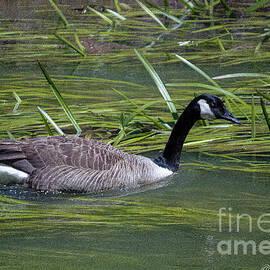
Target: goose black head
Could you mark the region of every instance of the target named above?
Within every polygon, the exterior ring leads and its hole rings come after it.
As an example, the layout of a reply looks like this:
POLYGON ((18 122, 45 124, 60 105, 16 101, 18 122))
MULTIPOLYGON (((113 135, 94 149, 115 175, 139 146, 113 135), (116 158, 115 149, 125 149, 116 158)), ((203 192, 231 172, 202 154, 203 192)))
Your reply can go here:
POLYGON ((212 95, 208 94, 204 94, 197 97, 197 103, 200 109, 200 118, 205 120, 224 119, 230 121, 234 123, 241 124, 241 122, 231 114, 229 110, 227 109, 222 101, 219 97, 212 95))

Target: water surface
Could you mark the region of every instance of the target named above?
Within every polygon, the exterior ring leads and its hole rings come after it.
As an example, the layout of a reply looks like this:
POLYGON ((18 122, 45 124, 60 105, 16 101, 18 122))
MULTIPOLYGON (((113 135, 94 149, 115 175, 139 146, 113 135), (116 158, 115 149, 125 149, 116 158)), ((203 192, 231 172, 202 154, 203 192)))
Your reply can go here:
MULTIPOLYGON (((2 268, 17 269, 56 269, 128 269, 240 269, 244 268, 253 269, 260 269, 263 265, 268 263, 269 256, 260 254, 258 247, 261 241, 269 239, 269 234, 258 229, 256 221, 260 215, 269 212, 269 182, 266 175, 256 173, 230 172, 220 170, 208 171, 195 166, 184 165, 191 162, 210 159, 203 155, 185 154, 180 172, 155 186, 150 186, 130 191, 120 191, 98 195, 52 194, 41 194, 19 186, 7 187, 1 187, 1 244, 0 258, 2 268), (256 255, 252 255, 252 247, 247 248, 248 255, 243 255, 243 251, 240 245, 238 255, 221 255, 217 249, 219 241, 240 240, 246 241, 253 240, 257 246, 256 255), (252 219, 252 232, 249 232, 249 220, 245 218, 241 219, 239 231, 237 233, 236 214, 248 214, 252 219), (222 212, 221 229, 220 233, 218 213, 220 208, 224 208, 222 212), (232 232, 229 232, 229 214, 232 214, 232 232)), ((264 228, 270 227, 264 223, 264 228)), ((219 164, 218 158, 214 163, 219 164)))
MULTIPOLYGON (((269 146, 266 139, 260 143, 262 155, 256 156, 258 149, 250 139, 250 122, 245 117, 243 127, 221 126, 224 122, 215 122, 220 126, 195 127, 188 138, 188 142, 224 137, 221 141, 197 144, 197 153, 185 153, 180 172, 157 184, 132 190, 117 191, 100 194, 63 194, 39 193, 21 186, 0 186, 0 267, 4 269, 209 269, 261 269, 270 264, 269 255, 263 255, 259 248, 261 242, 269 239, 269 235, 257 225, 258 218, 269 211, 269 174, 264 173, 269 167, 269 157, 266 153, 269 146), (245 256, 242 246, 237 249, 232 248, 231 255, 220 255, 219 244, 228 241, 253 241, 245 256), (238 153, 235 149, 238 140, 241 136, 245 139, 238 158, 238 153), (247 216, 242 219, 237 230, 236 214, 247 216)), ((136 17, 136 13, 122 13, 130 19, 114 29, 93 14, 82 15, 67 5, 60 5, 71 24, 67 29, 46 1, 0 1, 0 139, 8 138, 7 130, 17 138, 44 135, 45 130, 36 106, 41 106, 68 135, 75 133, 39 69, 36 60, 40 60, 46 67, 83 130, 96 129, 102 130, 94 136, 102 140, 115 136, 119 130, 119 119, 122 112, 127 115, 133 107, 111 89, 116 88, 141 105, 152 100, 163 100, 152 80, 134 54, 133 48, 140 48, 147 56, 165 83, 178 82, 191 82, 206 83, 205 79, 182 63, 173 61, 172 55, 179 52, 212 76, 230 73, 247 72, 268 72, 269 42, 263 43, 258 55, 253 52, 258 43, 258 34, 268 30, 267 19, 251 28, 252 20, 243 22, 236 19, 225 20, 229 29, 237 27, 231 34, 235 43, 231 42, 229 35, 220 37, 227 52, 221 52, 214 37, 228 30, 198 34, 196 30, 210 25, 208 20, 204 23, 188 22, 178 31, 172 33, 161 42, 155 39, 163 32, 148 18, 136 17), (74 31, 81 40, 93 35, 100 42, 118 42, 128 47, 125 51, 98 55, 89 54, 85 59, 55 38, 55 32, 74 42, 74 31), (21 97, 23 103, 15 110, 14 91, 21 97), (194 39, 194 46, 182 47, 177 43, 194 39), (211 35, 215 36, 208 42, 201 40, 211 35), (144 48, 155 41, 153 48, 144 48), (249 47, 242 47, 248 43, 249 47)), ((222 87, 244 97, 263 83, 255 81, 251 77, 250 81, 226 80, 221 82, 222 87)), ((196 94, 207 92, 205 89, 183 88, 168 88, 179 112, 196 94)), ((162 148, 169 134, 162 133, 141 142, 136 142, 132 152, 162 148)), ((166 103, 162 102, 149 108, 146 112, 153 117, 171 121, 166 103)), ((135 121, 141 122, 149 129, 149 123, 138 116, 135 121)), ((237 107, 233 106, 233 113, 243 118, 237 107)), ((259 130, 261 125, 257 122, 257 132, 267 132, 259 130)), ((229 253, 229 247, 222 246, 223 250, 229 253)), ((177 17, 184 11, 177 11, 177 17)), ((268 224, 264 224, 264 229, 268 229, 268 224)), ((84 1, 77 1, 80 6, 84 1)))

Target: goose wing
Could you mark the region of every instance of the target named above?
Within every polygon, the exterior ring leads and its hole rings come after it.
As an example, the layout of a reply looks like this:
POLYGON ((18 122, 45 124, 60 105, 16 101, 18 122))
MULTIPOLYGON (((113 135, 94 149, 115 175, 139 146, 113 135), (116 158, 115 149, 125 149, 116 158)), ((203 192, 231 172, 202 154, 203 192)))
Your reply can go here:
POLYGON ((114 188, 118 188, 128 186, 136 186, 143 183, 151 183, 154 176, 154 180, 160 178, 153 173, 156 165, 149 159, 141 156, 128 155, 126 159, 118 159, 110 168, 99 170, 90 168, 76 167, 68 165, 50 165, 36 170, 32 173, 27 181, 29 186, 38 190, 60 190, 65 191, 88 192, 99 192, 114 188))
POLYGON ((53 136, 51 137, 41 137, 29 139, 0 141, 0 161, 10 165, 20 170, 30 173, 37 169, 45 168, 49 166, 57 167, 62 165, 71 166, 75 168, 81 168, 90 169, 98 171, 110 169, 112 166, 124 158, 129 155, 121 151, 106 143, 94 140, 89 140, 84 138, 74 137, 67 137, 53 136))
POLYGON ((113 188, 121 187, 122 185, 127 184, 127 176, 123 175, 124 171, 117 170, 117 167, 124 161, 120 161, 109 170, 97 170, 91 169, 81 168, 65 165, 56 166, 52 165, 36 170, 32 173, 27 181, 27 183, 29 186, 38 190, 51 190, 82 192, 101 192, 113 188))
POLYGON ((75 167, 66 165, 62 165, 58 166, 49 165, 49 166, 36 170, 32 173, 27 181, 28 186, 38 190, 50 190, 82 192, 98 192, 109 189, 116 186, 116 182, 112 185, 112 178, 108 176, 108 170, 102 170, 102 171, 90 169, 80 168, 75 167))

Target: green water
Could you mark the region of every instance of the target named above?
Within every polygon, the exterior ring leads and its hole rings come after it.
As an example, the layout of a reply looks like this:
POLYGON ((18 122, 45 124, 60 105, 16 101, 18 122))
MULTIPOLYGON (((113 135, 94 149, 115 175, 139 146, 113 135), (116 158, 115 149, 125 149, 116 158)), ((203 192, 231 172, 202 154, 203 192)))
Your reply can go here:
MULTIPOLYGON (((250 120, 246 119, 236 107, 232 106, 232 113, 244 123, 241 127, 225 126, 223 120, 207 127, 195 126, 186 142, 208 141, 200 144, 189 144, 185 146, 181 169, 177 174, 155 185, 129 190, 87 195, 39 193, 21 186, 0 186, 0 269, 205 269, 262 269, 270 264, 269 255, 264 255, 260 249, 261 242, 269 239, 269 223, 264 223, 261 228, 256 224, 260 216, 269 212, 269 135, 257 101, 256 109, 260 114, 257 120, 256 132, 262 136, 260 144, 250 138, 250 120), (254 241, 248 246, 246 256, 242 247, 232 249, 231 254, 221 255, 218 249, 221 241, 254 241), (237 230, 237 215, 247 216, 241 219, 237 230), (221 210, 223 214, 220 221, 218 214, 221 210), (241 138, 243 144, 236 149, 241 138)), ((117 134, 119 127, 119 119, 122 112, 128 114, 131 109, 130 104, 111 89, 116 87, 139 105, 162 98, 149 75, 135 56, 133 48, 141 48, 160 76, 164 83, 183 82, 195 82, 206 83, 205 79, 182 63, 176 62, 168 53, 177 53, 189 58, 211 76, 242 72, 269 72, 269 42, 265 42, 257 55, 253 52, 261 38, 258 34, 268 30, 269 25, 266 17, 262 19, 258 13, 258 21, 230 19, 228 28, 236 28, 234 37, 237 48, 230 46, 230 37, 221 38, 227 53, 222 53, 215 40, 205 42, 210 33, 198 35, 195 30, 211 25, 189 21, 178 31, 173 33, 150 49, 144 49, 163 32, 148 17, 143 19, 135 12, 123 13, 129 20, 114 29, 92 14, 83 15, 75 12, 67 5, 60 5, 72 26, 65 28, 59 18, 46 1, 0 1, 0 139, 8 138, 7 130, 17 137, 46 135, 46 131, 36 107, 41 105, 67 134, 75 134, 74 130, 50 89, 35 60, 40 60, 46 67, 84 132, 91 130, 95 138, 107 141, 117 134), (124 43, 128 47, 125 51, 98 55, 89 55, 83 58, 55 38, 53 33, 57 32, 74 42, 74 30, 81 40, 93 34, 99 41, 124 43), (177 42, 192 39, 199 44, 192 47, 181 48, 177 42), (13 111, 16 101, 13 95, 14 90, 23 101, 17 110, 13 111), (247 44, 252 47, 242 49, 247 44)), ((250 94, 254 89, 267 90, 267 80, 243 79, 221 81, 222 87, 236 93, 250 104, 250 94)), ((150 149, 163 149, 169 133, 158 133, 154 137, 128 145, 120 144, 119 147, 133 153, 144 152, 150 149)), ((187 87, 177 88, 167 87, 179 112, 195 94, 204 93, 209 90, 187 87)), ((168 121, 173 120, 164 101, 145 110, 147 114, 168 121)), ((148 131, 154 128, 139 115, 135 120, 143 124, 148 131)), ((249 117, 251 110, 244 108, 249 117)), ((179 11, 176 15, 181 15, 184 11, 179 11)), ((267 215, 263 221, 270 220, 267 215)))
MULTIPOLYGON (((1 233, 0 264, 3 269, 145 269, 259 269, 269 262, 269 255, 263 255, 258 251, 258 247, 261 241, 269 239, 269 233, 263 232, 259 230, 256 223, 259 216, 269 211, 269 183, 267 175, 237 172, 226 172, 219 170, 210 172, 193 166, 182 166, 180 172, 169 179, 162 182, 158 185, 131 191, 119 191, 114 194, 92 195, 81 196, 69 194, 39 194, 21 187, 1 187, 1 194, 17 200, 21 203, 11 202, 1 203, 1 233), (249 246, 247 255, 243 255, 243 251, 240 246, 238 255, 222 255, 217 251, 218 242, 229 239, 246 241, 253 240, 257 247, 256 255, 252 255, 252 250, 249 246), (248 214, 252 219, 252 232, 249 232, 249 221, 244 218, 240 220, 239 232, 237 232, 236 214, 248 214), (218 215, 219 209, 224 207, 221 223, 222 232, 219 232, 219 220, 218 215), (229 214, 232 214, 232 232, 229 232, 229 214)), ((210 160, 206 156, 185 154, 183 158, 184 164, 197 160, 210 160)), ((262 227, 269 230, 269 224, 263 224, 262 227)))

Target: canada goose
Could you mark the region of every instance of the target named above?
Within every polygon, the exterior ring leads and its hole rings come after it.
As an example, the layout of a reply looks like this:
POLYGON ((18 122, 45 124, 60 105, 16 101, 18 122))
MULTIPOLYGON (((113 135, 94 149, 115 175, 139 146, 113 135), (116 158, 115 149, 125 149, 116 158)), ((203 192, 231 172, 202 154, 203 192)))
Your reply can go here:
POLYGON ((189 131, 196 121, 200 119, 224 119, 240 125, 240 121, 233 116, 224 105, 222 101, 216 96, 205 94, 194 98, 186 108, 179 118, 171 133, 170 137, 161 156, 153 160, 147 157, 125 153, 106 143, 73 136, 69 137, 54 136, 50 137, 40 137, 28 139, 14 140, 4 140, 0 141, 0 162, 5 164, 0 167, 0 173, 6 173, 10 170, 14 170, 13 174, 18 182, 24 182, 30 187, 40 190, 51 190, 85 192, 100 192, 105 190, 127 186, 133 186, 152 183, 172 174, 178 170, 183 143, 189 131))

